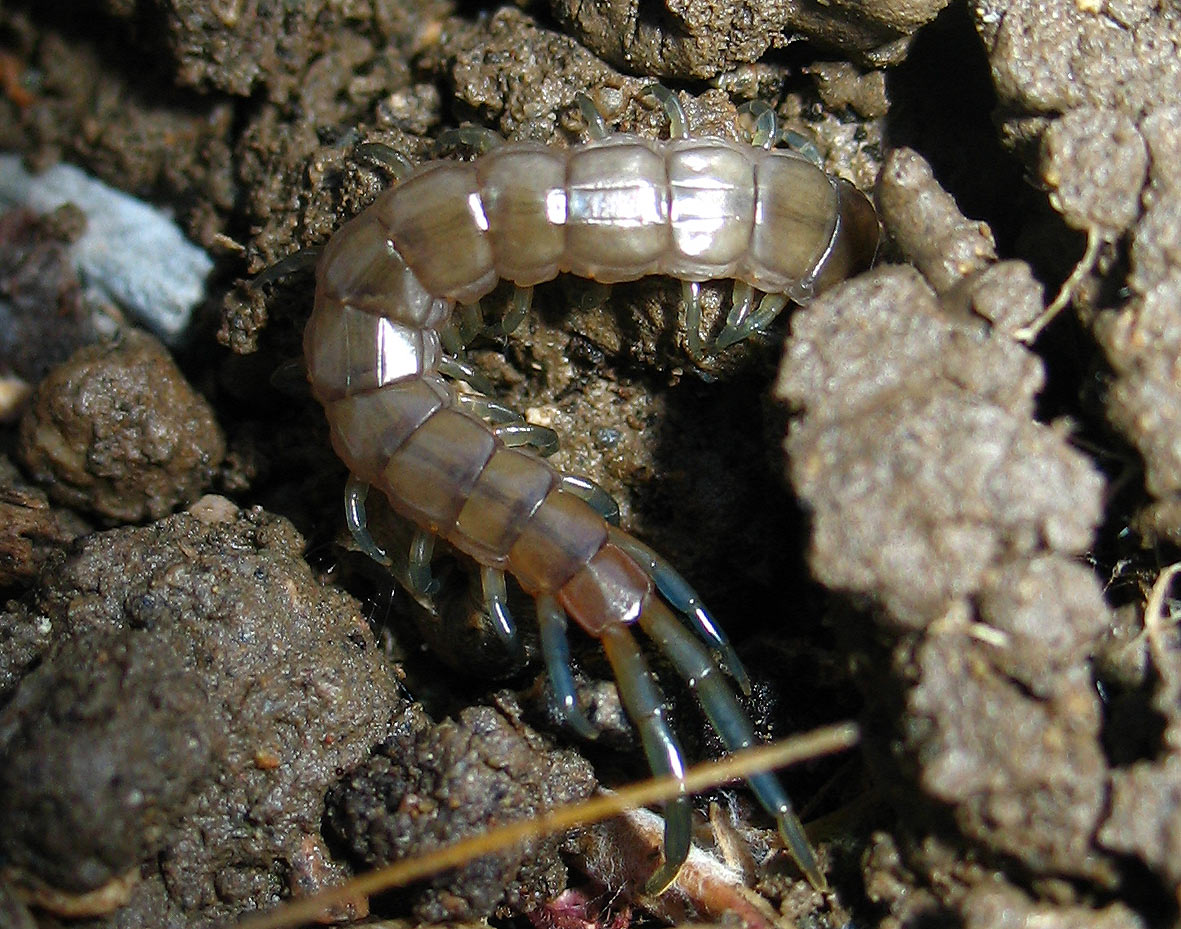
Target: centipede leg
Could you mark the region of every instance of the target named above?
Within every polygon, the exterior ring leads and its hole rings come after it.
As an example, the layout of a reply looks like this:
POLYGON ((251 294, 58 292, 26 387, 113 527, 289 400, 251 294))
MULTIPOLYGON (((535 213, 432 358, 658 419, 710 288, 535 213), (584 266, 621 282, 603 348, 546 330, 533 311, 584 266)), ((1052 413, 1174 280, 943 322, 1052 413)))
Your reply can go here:
POLYGON ((779 133, 780 138, 790 150, 802 156, 818 167, 823 167, 823 158, 819 149, 815 142, 807 136, 795 130, 785 129, 779 133))
POLYGON ((567 615, 555 598, 549 594, 537 597, 537 611, 541 644, 548 675, 563 721, 584 738, 595 739, 598 732, 578 707, 576 691, 570 665, 570 655, 566 632, 568 623, 567 615))
MULTIPOLYGON (((712 726, 729 751, 737 751, 755 744, 755 738, 751 724, 704 647, 673 616, 661 603, 653 600, 639 617, 640 625, 693 689, 712 726)), ((826 892, 828 887, 802 825, 777 777, 769 772, 748 778, 751 789, 761 804, 775 819, 780 833, 789 851, 808 880, 818 890, 826 892)))
POLYGON ((515 331, 527 316, 532 305, 533 293, 533 287, 516 285, 513 290, 509 305, 501 322, 502 335, 508 335, 515 331))
POLYGON ((506 140, 498 133, 486 127, 468 124, 460 127, 445 130, 439 134, 437 141, 438 148, 444 151, 466 148, 476 155, 482 155, 504 144, 506 140))
MULTIPOLYGON (((788 297, 784 294, 765 294, 761 300, 757 309, 735 324, 728 318, 726 324, 715 342, 715 349, 721 350, 767 328, 782 311, 788 302, 788 297)), ((734 288, 737 293, 738 284, 734 288)), ((731 317, 735 316, 732 309, 731 317)))
POLYGON ((687 617, 692 628, 717 654, 728 671, 745 693, 750 694, 750 680, 736 652, 721 627, 717 624, 697 593, 670 563, 653 550, 628 534, 620 531, 613 531, 609 533, 611 541, 625 551, 652 579, 663 597, 676 609, 687 617))
POLYGON ((368 530, 367 521, 366 502, 369 485, 350 473, 345 488, 345 506, 346 524, 356 544, 361 551, 377 563, 388 566, 390 562, 388 555, 376 542, 368 530))
MULTIPOLYGON (((603 648, 612 667, 623 704, 638 730, 651 769, 656 776, 668 775, 679 779, 684 778, 684 763, 682 751, 665 716, 663 700, 637 643, 624 624, 609 625, 601 635, 603 648)), ((664 862, 648 880, 645 891, 657 896, 672 884, 688 855, 691 830, 691 812, 688 796, 683 792, 665 804, 664 862)))
POLYGON ((751 144, 757 147, 769 149, 775 144, 779 137, 778 117, 774 109, 764 101, 755 99, 738 108, 739 116, 749 116, 754 123, 751 133, 751 144))
POLYGON ((603 117, 589 96, 581 91, 575 94, 575 100, 586 124, 588 133, 593 140, 602 140, 607 138, 611 132, 603 117))
POLYGON ((515 624, 507 605, 507 592, 504 572, 495 568, 483 566, 480 571, 484 603, 488 614, 498 635, 508 650, 514 663, 523 664, 525 659, 524 652, 515 624))
POLYGON ((693 281, 682 281, 682 300, 685 316, 686 348, 691 358, 695 361, 701 361, 704 356, 704 342, 701 332, 701 316, 700 283, 693 281))
POLYGON ((468 362, 449 354, 444 356, 438 364, 437 370, 447 376, 462 381, 480 393, 487 395, 494 393, 495 389, 489 380, 476 368, 468 362))
POLYGON ((355 153, 358 157, 385 168, 398 181, 402 180, 413 171, 413 165, 405 156, 387 144, 379 142, 365 142, 357 146, 355 153))
POLYGON ((655 83, 647 85, 641 89, 641 94, 655 97, 663 107, 669 120, 670 127, 670 138, 679 139, 688 138, 689 134, 687 118, 683 107, 674 92, 662 84, 655 83))
POLYGON ((559 449, 559 439, 554 431, 546 427, 521 421, 521 422, 500 424, 492 430, 507 447, 531 446, 541 457, 549 457, 559 449))
POLYGON ((561 479, 562 489, 577 496, 589 505, 607 522, 613 526, 618 526, 620 521, 620 509, 617 501, 600 485, 585 476, 569 474, 562 474, 561 479))
POLYGON ((415 598, 427 600, 439 589, 439 582, 432 576, 431 567, 435 541, 435 536, 424 530, 416 529, 410 542, 406 573, 409 591, 415 598))

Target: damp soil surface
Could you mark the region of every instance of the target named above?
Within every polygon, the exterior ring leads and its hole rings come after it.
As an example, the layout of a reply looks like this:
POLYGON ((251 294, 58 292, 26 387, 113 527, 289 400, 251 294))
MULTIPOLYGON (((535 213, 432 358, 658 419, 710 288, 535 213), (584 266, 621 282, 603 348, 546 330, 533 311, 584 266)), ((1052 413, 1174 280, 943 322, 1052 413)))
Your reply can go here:
MULTIPOLYGON (((594 479, 618 502, 624 527, 662 553, 695 586, 730 635, 753 680, 744 705, 762 739, 854 718, 863 732, 856 751, 784 772, 833 890, 824 896, 802 880, 747 792, 731 788, 695 800, 697 855, 668 895, 646 897, 643 882, 658 861, 659 824, 640 810, 616 824, 531 840, 394 893, 338 898, 326 918, 342 924, 397 919, 579 929, 731 919, 759 926, 1155 928, 1181 925, 1181 592, 1172 571, 1181 541, 1181 8, 1152 0, 764 3, 742 0, 488 4, 425 0, 12 3, 0 7, 0 145, 38 172, 62 160, 166 212, 214 264, 186 335, 164 347, 70 262, 88 217, 69 205, 44 215, 13 207, 0 222, 0 927, 208 927, 272 910, 361 873, 643 777, 645 764, 596 641, 571 630, 577 700, 601 734, 591 745, 564 728, 548 691, 529 598, 509 586, 522 649, 506 650, 480 607, 479 575, 470 561, 437 546, 430 603, 412 598, 348 536, 341 502, 346 476, 298 367, 318 248, 400 174, 399 162, 473 156, 487 135, 570 148, 587 140, 582 94, 619 130, 665 139, 669 116, 643 89, 656 78, 676 91, 692 134, 748 138, 751 100, 767 101, 801 148, 874 197, 885 236, 874 268, 783 315, 768 331, 719 353, 690 354, 679 281, 656 277, 607 289, 565 276, 536 288, 531 312, 512 335, 496 334, 512 288, 492 292, 466 356, 499 401, 559 435, 558 468, 594 479)), ((670 666, 650 656, 688 759, 719 754, 719 740, 670 666)), ((391 552, 408 550, 409 531, 370 494, 371 532, 391 552)), ((720 330, 732 296, 726 280, 701 287, 706 341, 720 330)), ((157 274, 168 256, 143 253, 140 264, 157 274)))

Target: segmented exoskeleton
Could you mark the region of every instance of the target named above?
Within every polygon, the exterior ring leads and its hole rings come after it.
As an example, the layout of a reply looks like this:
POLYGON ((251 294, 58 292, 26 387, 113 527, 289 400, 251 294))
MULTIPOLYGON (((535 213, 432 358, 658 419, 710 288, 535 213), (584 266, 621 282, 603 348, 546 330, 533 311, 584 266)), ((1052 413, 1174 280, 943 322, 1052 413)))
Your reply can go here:
MULTIPOLYGON (((738 340, 766 323, 789 299, 802 300, 872 261, 879 226, 864 195, 795 152, 774 149, 774 120, 762 115, 758 147, 714 138, 687 138, 677 99, 662 88, 653 89, 670 114, 675 138, 665 142, 606 132, 594 108, 583 106, 597 139, 566 151, 531 143, 504 143, 469 163, 440 161, 418 167, 335 234, 318 263, 315 307, 304 336, 312 391, 325 408, 334 447, 353 475, 348 508, 350 525, 363 548, 378 558, 383 554, 364 528, 364 489, 375 485, 398 513, 421 528, 410 559, 409 582, 421 594, 429 588, 430 543, 436 535, 480 564, 488 610, 510 643, 516 634, 505 604, 505 571, 535 600, 547 668, 565 718, 582 733, 594 732, 577 707, 566 642, 568 618, 601 642, 654 772, 682 777, 683 756, 663 711, 663 700, 630 627, 637 623, 687 680, 729 750, 753 744, 753 729, 716 665, 712 651, 745 689, 747 678, 729 642, 693 590, 662 558, 610 522, 610 500, 592 484, 562 474, 536 453, 552 442, 549 431, 529 426, 490 398, 456 391, 443 373, 470 374, 442 349, 441 336, 456 304, 472 304, 504 278, 518 285, 514 316, 525 312, 530 287, 565 271, 609 284, 661 273, 684 281, 690 337, 699 326, 696 281, 735 278, 735 310, 715 347, 738 340), (754 289, 769 295, 753 310, 754 289)), ((776 776, 763 773, 750 781, 805 875, 818 888, 826 884, 801 826, 776 776)), ((673 881, 689 850, 690 808, 684 795, 666 805, 665 860, 648 885, 657 893, 673 881)))

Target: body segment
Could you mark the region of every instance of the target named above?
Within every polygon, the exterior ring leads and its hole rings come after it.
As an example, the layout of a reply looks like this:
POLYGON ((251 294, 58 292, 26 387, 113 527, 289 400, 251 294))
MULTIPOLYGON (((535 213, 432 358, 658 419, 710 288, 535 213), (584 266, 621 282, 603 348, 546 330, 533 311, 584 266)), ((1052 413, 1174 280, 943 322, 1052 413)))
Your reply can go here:
MULTIPOLYGON (((504 278, 526 288, 567 271, 608 284, 660 273, 690 282, 733 277, 742 286, 797 299, 869 262, 876 245, 877 220, 863 195, 798 155, 715 139, 675 139, 662 143, 620 134, 565 151, 528 143, 505 144, 471 163, 435 162, 417 170, 338 231, 319 262, 315 307, 304 337, 312 390, 325 408, 334 447, 356 478, 381 490, 396 511, 431 536, 438 536, 482 566, 488 608, 511 638, 502 572, 510 573, 537 602, 544 652, 564 714, 582 732, 591 729, 577 711, 564 641, 567 618, 603 642, 654 771, 680 776, 684 765, 647 664, 628 627, 635 623, 662 649, 694 689, 724 742, 733 750, 751 743, 754 733, 714 663, 719 657, 743 687, 747 681, 733 651, 689 585, 658 556, 607 521, 601 499, 561 473, 525 444, 538 437, 523 425, 514 431, 495 402, 460 397, 439 371, 447 363, 439 338, 456 302, 473 303, 504 278)), ((753 784, 808 879, 825 886, 803 831, 776 779, 770 775, 753 784)), ((672 881, 688 847, 689 815, 685 797, 667 808, 666 861, 649 886, 658 892, 672 881)), ((351 521, 355 533, 364 533, 363 512, 351 521)), ((416 569, 428 568, 429 544, 416 569)), ((382 554, 370 538, 365 550, 382 554)))

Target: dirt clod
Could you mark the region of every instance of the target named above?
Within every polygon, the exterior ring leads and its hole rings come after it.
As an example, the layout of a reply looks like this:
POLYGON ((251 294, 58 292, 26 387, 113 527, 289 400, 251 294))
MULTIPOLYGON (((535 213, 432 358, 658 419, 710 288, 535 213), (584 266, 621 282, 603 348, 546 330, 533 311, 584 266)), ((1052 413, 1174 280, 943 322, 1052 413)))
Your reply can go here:
POLYGON ((189 386, 164 348, 152 336, 129 330, 113 343, 84 347, 51 373, 38 387, 21 423, 19 457, 54 500, 113 522, 133 522, 165 515, 180 504, 196 499, 209 483, 225 452, 225 440, 206 401, 189 386))
MULTIPOLYGON (((485 831, 489 826, 537 816, 553 806, 588 798, 595 785, 589 765, 572 752, 552 750, 538 734, 487 706, 465 710, 457 720, 419 729, 379 748, 375 755, 344 780, 329 798, 327 823, 335 836, 363 864, 372 868, 485 831)), ((561 836, 530 841, 465 865, 458 873, 431 880, 428 887, 416 893, 413 908, 418 918, 432 922, 479 919, 508 906, 515 910, 534 910, 566 888, 566 869, 558 855, 561 836)))

